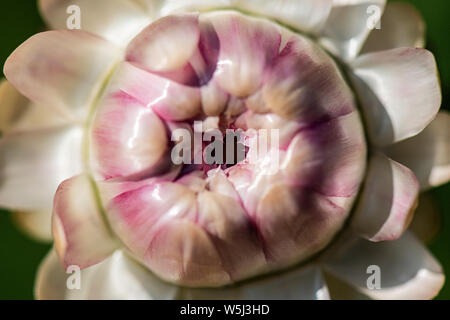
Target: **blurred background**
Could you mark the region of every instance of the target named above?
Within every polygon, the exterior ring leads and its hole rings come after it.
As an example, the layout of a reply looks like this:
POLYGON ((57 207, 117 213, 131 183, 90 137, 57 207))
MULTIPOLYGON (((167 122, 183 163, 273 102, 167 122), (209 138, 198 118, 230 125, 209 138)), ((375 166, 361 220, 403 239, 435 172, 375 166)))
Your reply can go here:
MULTIPOLYGON (((23 234, 16 228, 9 212, 0 209, 0 299, 32 299, 35 273, 40 262, 51 247, 49 244, 35 242, 23 234)), ((427 48, 433 52, 438 62, 441 78, 443 94, 443 108, 450 110, 450 43, 449 39, 450 25, 450 0, 403 0, 415 5, 423 15, 427 25, 427 48)), ((3 65, 6 59, 14 49, 34 33, 44 30, 45 26, 39 15, 35 0, 19 0, 17 1, 1 1, 0 8, 0 61, 3 71, 3 65)), ((442 224, 439 234, 429 244, 430 249, 442 264, 447 276, 447 282, 437 299, 450 299, 450 183, 430 192, 442 216, 442 224)))

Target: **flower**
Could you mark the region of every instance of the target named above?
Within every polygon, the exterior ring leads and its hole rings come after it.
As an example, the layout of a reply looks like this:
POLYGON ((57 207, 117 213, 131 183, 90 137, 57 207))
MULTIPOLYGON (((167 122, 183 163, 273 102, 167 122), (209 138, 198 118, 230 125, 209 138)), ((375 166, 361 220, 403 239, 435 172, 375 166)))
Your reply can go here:
POLYGON ((80 5, 84 30, 45 31, 30 38, 9 57, 4 69, 7 80, 1 88, 2 169, 1 205, 19 211, 24 223, 42 237, 49 224, 45 213, 53 211, 52 226, 55 248, 44 261, 37 275, 36 292, 37 298, 126 298, 149 299, 188 298, 267 298, 321 299, 335 297, 390 299, 401 298, 433 298, 441 288, 445 277, 439 264, 408 228, 417 205, 419 192, 450 180, 449 115, 439 111, 441 96, 436 64, 432 54, 423 48, 423 23, 416 10, 402 3, 387 4, 381 30, 368 29, 368 8, 383 9, 386 3, 380 0, 214 1, 63 1, 41 0, 42 13, 54 29, 65 29, 67 5, 80 5), (273 160, 271 151, 258 155, 255 163, 236 162, 227 166, 181 165, 171 162, 171 151, 183 141, 170 139, 179 128, 194 132, 194 119, 217 129, 279 129, 279 171, 268 174, 263 164, 273 160), (81 290, 67 290, 65 269, 73 264, 82 268, 81 290), (368 271, 373 265, 381 271, 381 288, 369 289, 368 271))

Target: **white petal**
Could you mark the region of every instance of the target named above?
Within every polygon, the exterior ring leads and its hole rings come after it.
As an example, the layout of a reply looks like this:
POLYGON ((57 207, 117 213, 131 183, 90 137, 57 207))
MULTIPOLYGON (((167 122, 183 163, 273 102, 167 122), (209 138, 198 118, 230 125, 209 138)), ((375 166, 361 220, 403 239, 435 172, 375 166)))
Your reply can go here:
POLYGON ((38 211, 42 210, 51 211, 53 206, 53 196, 60 182, 82 171, 82 163, 81 148, 83 132, 81 127, 74 126, 66 126, 45 130, 7 135, 0 140, 0 174, 1 178, 0 195, 0 206, 21 211, 38 211))
POLYGON ((332 0, 276 0, 272 1, 256 0, 234 0, 236 7, 240 9, 272 18, 301 31, 309 33, 314 33, 320 30, 326 22, 332 6, 332 0))
POLYGON ((422 131, 435 117, 441 104, 441 93, 437 68, 433 55, 425 49, 403 48, 389 50, 366 54, 359 57, 352 63, 353 72, 352 79, 360 99, 367 124, 369 136, 375 145, 384 146, 412 137, 422 131))
POLYGON ((320 35, 319 41, 322 45, 344 61, 350 61, 356 57, 370 32, 369 24, 371 20, 376 21, 380 18, 385 6, 386 0, 334 0, 332 8, 328 19, 320 35))
POLYGON ((35 294, 37 299, 98 299, 102 300, 117 299, 156 300, 181 299, 272 299, 280 300, 293 299, 323 300, 329 298, 328 291, 319 269, 313 266, 309 266, 289 271, 282 274, 276 274, 263 279, 249 281, 236 286, 217 289, 195 289, 185 288, 169 284, 159 279, 150 272, 132 260, 123 251, 116 251, 111 257, 99 264, 88 268, 81 271, 81 286, 79 290, 69 290, 66 286, 66 282, 70 274, 66 274, 56 255, 52 249, 39 268, 35 288, 35 294))
POLYGON ((30 236, 34 239, 39 241, 48 242, 52 241, 51 224, 51 211, 38 211, 34 212, 13 212, 12 217, 15 222, 26 234, 30 236))
POLYGON ((37 34, 28 39, 12 53, 5 63, 4 72, 11 84, 32 101, 36 103, 53 107, 63 115, 73 119, 84 120, 89 111, 89 106, 96 97, 111 69, 121 53, 115 46, 103 39, 89 33, 77 30, 61 30, 59 31, 50 31, 37 34))
POLYGON ((423 48, 425 44, 425 23, 422 17, 415 7, 408 3, 398 2, 391 2, 387 4, 384 14, 381 19, 380 25, 380 29, 373 29, 368 38, 361 52, 364 53, 385 50, 402 47, 414 47, 423 48))
POLYGON ((65 181, 60 185, 55 195, 52 222, 52 229, 55 242, 55 248, 64 266, 76 265, 82 268, 95 264, 103 260, 111 254, 116 249, 117 245, 113 236, 112 232, 106 224, 97 198, 95 194, 94 183, 87 175, 79 175, 65 181))
POLYGON ((436 118, 426 129, 416 136, 412 138, 390 146, 385 149, 386 154, 393 159, 407 166, 414 172, 418 179, 422 190, 440 185, 450 181, 450 113, 446 111, 440 111, 436 118))
POLYGON ((371 157, 364 187, 355 208, 352 222, 352 226, 358 234, 369 240, 374 241, 394 240, 400 237, 409 225, 412 219, 417 202, 419 188, 417 180, 413 173, 409 169, 398 163, 380 154, 376 154, 371 157))
POLYGON ((376 243, 356 238, 344 240, 346 244, 336 250, 326 263, 326 269, 333 275, 349 284, 360 292, 369 297, 375 299, 430 299, 437 295, 444 282, 444 276, 441 266, 420 242, 411 234, 411 233, 407 232, 398 240, 376 243), (368 284, 374 284, 369 277, 375 273, 367 271, 369 266, 378 266, 380 271, 380 289, 368 289, 368 284))
POLYGON ((64 269, 60 263, 55 252, 52 250, 44 260, 39 268, 35 288, 35 295, 37 299, 45 300, 54 299, 83 300, 91 299, 108 300, 151 300, 156 299, 160 300, 171 299, 175 299, 181 288, 166 283, 157 278, 147 270, 130 259, 121 251, 116 251, 111 257, 97 265, 81 270, 81 278, 80 289, 76 290, 71 290, 67 289, 66 283, 70 274, 66 274, 64 269))
POLYGON ((141 30, 152 21, 143 9, 131 1, 125 0, 73 0, 69 1, 51 0, 39 0, 39 9, 47 23, 54 29, 69 29, 76 18, 77 11, 70 6, 78 6, 80 15, 79 16, 81 29, 95 34, 105 38, 119 45, 124 46, 141 30))
POLYGON ((41 105, 37 105, 31 102, 25 97, 20 94, 5 78, 0 84, 0 132, 3 134, 14 132, 25 131, 48 128, 67 123, 67 119, 63 118, 50 107, 41 105))

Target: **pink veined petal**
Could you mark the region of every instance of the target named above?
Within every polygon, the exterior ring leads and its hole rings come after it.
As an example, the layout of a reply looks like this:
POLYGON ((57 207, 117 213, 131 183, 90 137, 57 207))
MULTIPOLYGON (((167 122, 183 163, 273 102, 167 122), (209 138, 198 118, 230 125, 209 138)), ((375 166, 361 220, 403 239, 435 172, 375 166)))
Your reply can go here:
POLYGON ((51 107, 34 104, 18 92, 7 80, 3 79, 0 84, 0 99, 1 103, 0 114, 0 130, 1 134, 7 134, 17 132, 22 132, 50 128, 60 125, 67 124, 67 120, 59 114, 54 111, 51 107))
POLYGON ((195 117, 201 110, 201 98, 200 89, 186 86, 138 68, 127 62, 123 62, 118 68, 113 80, 113 87, 125 93, 134 98, 140 103, 151 109, 162 118, 165 120, 177 121, 188 120, 195 117))
POLYGON ((368 171, 365 183, 355 209, 352 220, 351 226, 359 235, 371 241, 376 241, 397 240, 408 227, 413 217, 413 214, 417 206, 419 186, 416 178, 410 169, 380 154, 376 154, 372 156, 368 166, 368 171))
POLYGON ((87 175, 79 175, 63 182, 59 187, 55 196, 52 221, 52 230, 55 243, 55 248, 62 263, 65 268, 71 265, 76 265, 81 268, 85 268, 100 262, 110 255, 117 247, 117 243, 103 220, 101 209, 95 195, 93 183, 87 175))
POLYGON ((355 109, 355 103, 350 90, 346 85, 335 64, 321 49, 311 42, 294 35, 288 42, 267 73, 264 85, 262 89, 262 97, 265 105, 273 112, 285 118, 299 121, 303 124, 310 125, 324 120, 331 119, 350 113, 355 109))
POLYGON ((272 64, 274 59, 278 54, 281 41, 281 35, 275 25, 264 20, 245 17, 241 14, 234 12, 216 12, 204 15, 205 20, 210 22, 214 27, 220 42, 220 51, 218 65, 213 79, 227 92, 239 98, 244 98, 253 94, 261 87, 264 74, 267 68, 272 64))
POLYGON ((125 0, 71 0, 70 2, 58 0, 39 0, 39 9, 47 23, 54 29, 68 29, 68 24, 75 22, 74 19, 79 19, 81 29, 93 33, 109 40, 120 46, 126 46, 129 41, 141 30, 151 22, 150 17, 137 5, 133 1, 125 0))
POLYGON ((419 180, 421 190, 424 190, 447 183, 450 179, 450 113, 443 110, 438 113, 436 119, 433 120, 429 126, 416 136, 388 147, 383 151, 391 158, 405 165, 413 171, 419 180))
POLYGON ((40 33, 33 36, 26 41, 13 52, 7 60, 4 67, 4 73, 12 85, 33 102, 54 107, 55 111, 71 119, 84 121, 89 111, 89 105, 98 93, 111 68, 120 56, 120 50, 107 41, 92 34, 78 30, 60 30, 40 33), (75 44, 78 50, 72 49, 75 44))
POLYGON ((167 281, 181 283, 192 286, 218 286, 230 282, 230 277, 224 269, 219 255, 212 241, 201 227, 196 224, 197 206, 195 193, 182 185, 170 183, 155 183, 120 195, 114 198, 107 207, 112 227, 131 252, 144 262, 148 268, 167 281))
POLYGON ((325 266, 328 272, 347 283, 356 290, 368 297, 374 299, 394 300, 403 299, 430 299, 436 296, 444 284, 444 276, 442 268, 438 262, 418 240, 411 233, 407 232, 400 239, 393 241, 388 241, 380 243, 374 243, 354 236, 350 239, 344 239, 341 246, 336 248, 326 259, 325 266), (380 277, 380 289, 369 289, 368 284, 373 285, 369 278, 372 273, 368 273, 368 266, 379 267, 380 277))
POLYGON ((83 135, 82 128, 74 125, 70 126, 56 127, 51 129, 9 134, 0 139, 0 174, 2 182, 0 188, 0 206, 13 210, 24 211, 51 211, 53 203, 53 197, 58 185, 64 180, 83 171, 82 151, 81 153, 83 135))
POLYGON ((401 2, 391 2, 387 4, 384 14, 381 19, 380 29, 373 29, 365 43, 361 51, 363 53, 392 49, 402 47, 414 47, 423 48, 425 45, 425 23, 422 17, 416 8, 412 4, 401 2))
POLYGON ((286 0, 263 1, 257 0, 234 0, 236 7, 243 10, 269 17, 275 19, 296 29, 308 33, 315 33, 321 29, 325 23, 331 10, 333 1, 331 0, 286 0))
POLYGON ((352 63, 353 70, 351 78, 361 102, 363 114, 366 120, 368 132, 372 142, 378 146, 386 146, 407 139, 420 133, 435 117, 441 105, 442 98, 436 61, 431 53, 425 49, 403 48, 389 50, 366 54, 361 56, 352 63))
POLYGON ((165 125, 153 111, 122 91, 107 93, 99 106, 91 128, 91 162, 94 172, 104 179, 121 178, 129 180, 152 176, 168 169, 170 165, 170 159, 168 159, 168 138, 165 125))
POLYGON ((198 14, 185 14, 183 15, 175 15, 162 18, 152 23, 139 34, 127 47, 126 60, 139 65, 150 71, 172 71, 183 67, 189 60, 197 49, 200 36, 200 31, 198 19, 198 14))
POLYGON ((361 49, 371 30, 368 26, 373 27, 370 23, 379 21, 385 6, 387 0, 333 0, 333 5, 329 17, 320 33, 319 42, 332 53, 344 61, 351 61, 357 56, 361 49))

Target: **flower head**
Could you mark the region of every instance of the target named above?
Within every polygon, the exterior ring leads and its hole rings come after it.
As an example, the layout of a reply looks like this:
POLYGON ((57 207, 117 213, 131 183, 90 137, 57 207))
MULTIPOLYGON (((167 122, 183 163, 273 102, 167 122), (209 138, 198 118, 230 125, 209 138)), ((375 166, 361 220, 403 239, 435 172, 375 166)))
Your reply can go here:
MULTIPOLYGON (((401 35, 367 28, 368 6, 384 9, 384 1, 303 0, 299 1, 138 1, 121 1, 74 1, 86 15, 83 30, 58 30, 37 34, 19 47, 6 62, 2 98, 8 101, 2 113, 2 148, 5 182, 0 198, 0 204, 23 211, 52 212, 52 232, 58 257, 64 268, 74 264, 84 269, 82 297, 187 298, 208 297, 325 298, 343 293, 341 281, 349 284, 355 298, 355 291, 373 298, 432 298, 444 283, 440 265, 407 229, 417 206, 419 190, 449 181, 448 114, 439 111, 441 96, 436 64, 431 53, 419 47, 423 45, 423 23, 415 11, 405 4, 388 4, 383 22, 398 29, 401 35), (195 162, 210 153, 217 140, 230 143, 226 131, 240 131, 222 158, 241 146, 245 154, 226 163, 195 162), (381 290, 370 290, 366 284, 367 266, 378 265, 384 273, 381 290), (257 142, 268 132, 270 142, 261 151, 257 142), (408 23, 402 27, 395 24, 397 14, 403 14, 408 23), (96 15, 101 5, 108 9, 100 21, 96 15), (173 161, 180 149, 183 162, 173 161), (276 170, 268 170, 266 165, 276 163, 276 170)), ((37 294, 39 298, 74 297, 64 289, 63 270, 53 251, 44 262, 38 275, 37 294)), ((52 26, 60 29, 68 2, 42 0, 41 10, 52 26)))

